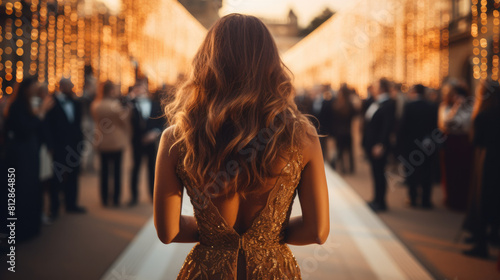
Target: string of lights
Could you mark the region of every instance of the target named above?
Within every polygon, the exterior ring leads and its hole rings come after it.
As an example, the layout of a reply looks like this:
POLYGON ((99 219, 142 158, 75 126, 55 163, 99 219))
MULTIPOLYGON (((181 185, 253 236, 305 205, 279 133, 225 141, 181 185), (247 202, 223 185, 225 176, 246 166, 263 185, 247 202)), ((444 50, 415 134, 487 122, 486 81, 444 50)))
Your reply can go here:
POLYGON ((44 82, 46 79, 46 72, 47 68, 46 66, 47 60, 46 62, 47 52, 47 41, 48 37, 47 30, 47 15, 48 17, 47 8, 47 0, 41 0, 40 5, 39 15, 40 13, 39 22, 39 43, 38 66, 38 78, 40 82, 44 82))
MULTIPOLYGON (((98 81, 111 80, 120 85, 123 91, 135 82, 136 76, 148 76, 151 88, 159 87, 164 83, 175 83, 179 75, 188 69, 190 59, 194 54, 206 31, 177 1, 161 0, 123 0, 121 10, 115 14, 96 2, 90 6, 79 0, 57 0, 7 1, 0 0, 7 17, 0 27, 0 70, 4 74, 0 80, 0 95, 12 93, 14 82, 20 82, 27 75, 37 74, 40 81, 48 82, 50 92, 54 90, 60 77, 71 77, 77 93, 81 93, 85 80, 85 65, 91 66, 98 81), (23 18, 30 18, 27 28, 23 18)), ((353 8, 341 11, 326 23, 322 30, 304 39, 283 56, 295 75, 297 86, 315 83, 330 83, 334 86, 346 81, 362 90, 374 79, 385 76, 407 84, 422 83, 437 88, 442 79, 448 75, 451 9, 450 2, 446 0, 399 1, 393 0, 374 1, 360 0, 353 8), (377 12, 388 15, 381 19, 376 17, 377 12), (327 37, 328 47, 322 44, 327 37)), ((488 0, 471 0, 471 24, 473 77, 477 79, 486 78, 490 73, 492 79, 499 80, 500 54, 499 34, 500 24, 500 0, 494 0, 494 11, 488 11, 488 0)))
POLYGON ((352 86, 362 95, 369 84, 380 77, 387 77, 403 84, 404 89, 413 84, 420 83, 437 88, 448 73, 448 60, 442 56, 448 56, 448 46, 449 34, 441 33, 447 27, 449 16, 444 22, 446 5, 446 0, 434 1, 429 0, 417 1, 396 1, 392 0, 376 1, 361 0, 351 8, 340 11, 322 26, 322 28, 302 40, 284 54, 284 61, 294 74, 296 87, 310 88, 317 84, 330 84, 336 88, 342 83, 347 83, 352 86))
POLYGON ((487 13, 487 0, 481 0, 481 6, 480 21, 481 25, 480 32, 481 36, 480 43, 480 53, 481 57, 480 76, 482 79, 486 79, 488 75, 488 41, 484 36, 487 32, 487 24, 488 20, 487 13))
POLYGON ((54 91, 60 78, 69 76, 75 85, 75 92, 81 95, 85 81, 85 68, 90 65, 98 81, 111 80, 120 85, 123 91, 135 83, 137 75, 148 76, 152 89, 164 83, 174 83, 179 75, 187 70, 189 63, 207 30, 177 2, 168 0, 124 0, 121 11, 115 14, 98 2, 89 3, 81 0, 56 0, 6 1, 0 0, 0 5, 5 8, 5 19, 0 26, 0 72, 4 73, 0 79, 0 98, 5 94, 12 94, 14 82, 21 82, 26 75, 37 75, 40 82, 47 82, 50 93, 54 91), (166 34, 177 35, 176 40, 167 40, 166 34), (164 17, 163 11, 168 11, 169 17, 164 17))
MULTIPOLYGON (((0 48, 0 74, 4 69, 4 65, 2 61, 2 56, 4 55, 4 51, 3 48, 0 48)), ((3 96, 3 79, 0 75, 0 98, 4 97, 3 96)), ((0 45, 3 41, 3 37, 2 33, 4 29, 0 24, 0 45)), ((0 0, 0 5, 2 5, 2 0, 0 0)))
POLYGON ((500 0, 495 0, 494 4, 493 17, 493 40, 492 44, 493 44, 492 67, 492 73, 491 78, 496 81, 500 80, 499 79, 499 62, 500 46, 499 42, 500 32, 500 0))
POLYGON ((440 45, 441 51, 439 55, 440 57, 440 66, 439 77, 447 77, 449 70, 449 41, 450 35, 449 35, 450 13, 450 2, 446 0, 441 0, 440 4, 442 8, 439 11, 440 19, 443 24, 443 28, 441 30, 441 34, 440 45))
MULTIPOLYGON (((11 59, 12 49, 11 44, 7 44, 4 50, 4 53, 7 57, 4 64, 5 70, 5 81, 9 83, 5 88, 5 93, 10 95, 13 91, 11 80, 13 79, 12 70, 12 63, 11 59)), ((10 17, 14 12, 14 6, 12 2, 7 2, 5 5, 5 12, 8 17, 5 22, 5 26, 4 39, 8 42, 12 42, 12 18, 10 17)))

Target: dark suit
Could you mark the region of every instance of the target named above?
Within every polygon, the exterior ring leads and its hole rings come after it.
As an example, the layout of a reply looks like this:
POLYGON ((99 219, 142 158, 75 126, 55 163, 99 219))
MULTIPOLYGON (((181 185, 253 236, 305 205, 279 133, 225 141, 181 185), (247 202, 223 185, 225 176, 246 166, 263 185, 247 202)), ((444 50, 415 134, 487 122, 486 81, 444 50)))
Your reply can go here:
POLYGON ((59 209, 59 195, 61 190, 64 191, 65 199, 65 207, 67 211, 77 209, 78 182, 82 153, 84 148, 83 141, 83 136, 81 124, 82 118, 82 111, 81 104, 76 100, 72 98, 68 98, 66 102, 72 103, 73 113, 73 121, 69 120, 61 102, 56 96, 54 96, 55 104, 53 108, 47 113, 46 119, 50 132, 50 138, 48 142, 48 147, 53 153, 53 160, 54 178, 51 187, 51 214, 57 217, 59 209))
MULTIPOLYGON (((6 193, 8 188, 13 186, 15 191, 15 217, 17 217, 16 228, 16 241, 23 241, 39 234, 40 232, 42 208, 42 192, 39 178, 40 174, 40 145, 43 140, 43 126, 40 120, 34 115, 17 99, 10 107, 5 121, 6 143, 6 165, 2 171, 6 182, 8 179, 7 174, 15 174, 8 177, 16 180, 12 186, 7 182, 3 184, 6 193), (16 170, 12 173, 9 173, 7 168, 16 170)), ((7 203, 5 203, 5 209, 2 210, 2 218, 6 218, 3 214, 7 214, 7 203)), ((6 226, 2 226, 0 232, 7 233, 6 226)), ((5 194, 5 202, 7 202, 7 194, 5 194)))
MULTIPOLYGON (((321 109, 317 115, 317 118, 319 122, 319 133, 329 136, 334 136, 333 121, 334 115, 333 108, 333 104, 334 100, 332 98, 328 100, 322 100, 321 109)), ((323 159, 328 159, 327 152, 328 151, 327 146, 327 141, 328 137, 320 137, 320 143, 322 148, 323 154, 323 159)), ((329 162, 332 168, 335 168, 335 161, 333 160, 329 162)))
POLYGON ((131 117, 132 131, 133 164, 131 180, 131 187, 132 201, 137 203, 138 197, 138 184, 140 168, 143 156, 147 157, 148 162, 147 166, 148 170, 148 181, 151 197, 153 197, 154 185, 154 178, 158 141, 148 144, 144 144, 142 141, 144 136, 149 132, 156 130, 162 131, 165 126, 165 119, 162 117, 163 113, 159 102, 153 100, 151 106, 151 113, 149 118, 145 119, 140 111, 137 100, 133 100, 132 103, 134 104, 131 117))
POLYGON ((364 115, 371 104, 374 102, 374 98, 371 96, 369 96, 369 97, 363 100, 362 103, 361 108, 361 112, 363 115, 364 117, 364 115))
POLYGON ((333 123, 334 125, 334 117, 333 104, 334 100, 333 98, 328 100, 323 100, 322 103, 321 109, 317 118, 318 118, 320 125, 320 132, 321 134, 325 134, 330 136, 334 136, 335 133, 333 123))
POLYGON ((371 118, 365 120, 362 144, 371 165, 373 179, 375 192, 373 202, 382 208, 386 207, 385 197, 387 185, 387 182, 385 176, 385 168, 387 161, 387 152, 390 145, 390 134, 393 128, 395 119, 395 101, 388 99, 379 103, 379 106, 371 118), (377 158, 373 156, 372 151, 373 147, 378 144, 382 144, 384 148, 383 154, 377 158))
POLYGON ((401 154, 398 158, 405 168, 406 181, 409 187, 409 195, 412 206, 416 206, 417 200, 418 185, 422 187, 422 205, 427 207, 431 205, 431 195, 432 177, 431 163, 437 148, 435 143, 432 143, 431 136, 432 132, 437 128, 437 112, 436 107, 424 100, 421 99, 410 102, 405 105, 398 134, 398 144, 401 154))

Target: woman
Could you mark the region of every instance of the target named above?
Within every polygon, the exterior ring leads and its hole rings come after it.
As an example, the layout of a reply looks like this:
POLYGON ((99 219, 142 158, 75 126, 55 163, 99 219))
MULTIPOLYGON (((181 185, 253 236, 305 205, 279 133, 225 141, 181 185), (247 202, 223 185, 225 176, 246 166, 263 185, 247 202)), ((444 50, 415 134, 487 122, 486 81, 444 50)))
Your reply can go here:
MULTIPOLYGON (((52 155, 49 150, 47 143, 42 143, 40 147, 40 182, 42 193, 42 208, 43 210, 43 205, 45 193, 50 197, 51 182, 53 179, 53 162, 52 155)), ((39 86, 36 96, 32 98, 32 105, 35 108, 39 108, 43 100, 49 96, 48 84, 44 83, 39 86)), ((44 140, 50 139, 48 124, 45 120, 43 123, 44 140)), ((52 222, 49 216, 42 212, 42 222, 46 225, 50 225, 52 222)))
POLYGON ((463 211, 467 209, 470 181, 471 176, 472 148, 469 137, 470 128, 472 124, 471 121, 472 108, 471 104, 467 103, 468 92, 463 86, 451 83, 443 86, 443 101, 439 108, 438 115, 438 127, 445 134, 447 138, 441 151, 442 179, 442 183, 445 194, 445 205, 452 210, 463 211))
POLYGON ((165 108, 171 126, 162 133, 156 168, 154 203, 154 220, 159 239, 166 244, 173 242, 198 242, 187 257, 177 279, 301 279, 300 270, 294 257, 286 244, 302 245, 325 242, 329 233, 329 204, 322 152, 316 130, 295 105, 292 85, 271 35, 263 23, 256 17, 232 14, 222 18, 211 28, 194 59, 192 75, 176 95, 175 100, 165 108), (196 216, 181 216, 181 205, 184 187, 190 197, 196 216), (299 196, 302 210, 302 216, 290 218, 291 205, 297 192, 299 196))
POLYGON ((344 174, 348 173, 353 174, 355 169, 352 142, 352 121, 356 113, 354 105, 351 99, 351 91, 345 83, 341 87, 333 104, 335 134, 338 158, 339 166, 340 164, 340 171, 344 174), (345 162, 345 153, 347 153, 349 161, 349 170, 345 162))
POLYGON ((487 233, 488 225, 490 228, 490 242, 499 241, 500 211, 500 129, 500 87, 497 81, 483 81, 479 86, 477 90, 476 104, 473 115, 474 122, 473 131, 473 142, 475 149, 476 158, 475 163, 477 168, 479 183, 474 191, 474 196, 475 200, 472 201, 469 215, 473 215, 468 219, 471 223, 474 247, 464 253, 470 256, 488 258, 488 242, 487 233))
POLYGON ((52 108, 54 104, 53 100, 50 96, 46 96, 43 100, 37 102, 38 83, 36 78, 32 77, 27 77, 17 87, 16 91, 9 101, 10 103, 6 110, 5 130, 6 136, 7 167, 15 169, 15 182, 14 186, 16 207, 15 216, 17 218, 16 227, 16 241, 23 241, 38 235, 40 231, 42 212, 42 192, 40 184, 40 146, 44 137, 44 134, 42 122, 48 110, 52 108))
POLYGON ((113 168, 113 181, 114 185, 113 190, 113 206, 117 207, 120 205, 121 183, 121 174, 123 153, 129 142, 130 136, 130 108, 123 106, 119 99, 120 95, 117 86, 110 81, 106 81, 102 86, 101 92, 91 106, 91 110, 96 126, 96 149, 99 151, 101 159, 101 170, 100 179, 101 201, 103 206, 107 207, 109 202, 108 197, 109 169, 113 168))

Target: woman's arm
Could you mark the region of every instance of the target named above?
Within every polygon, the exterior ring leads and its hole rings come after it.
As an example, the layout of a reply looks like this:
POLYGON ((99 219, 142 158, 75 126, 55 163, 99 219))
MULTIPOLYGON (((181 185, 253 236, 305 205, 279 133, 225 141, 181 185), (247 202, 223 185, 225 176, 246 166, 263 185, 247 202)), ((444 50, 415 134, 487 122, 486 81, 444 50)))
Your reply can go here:
POLYGON ((181 216, 181 212, 183 189, 182 184, 176 174, 176 166, 179 155, 179 152, 175 146, 169 154, 170 148, 174 142, 172 131, 173 131, 173 126, 164 131, 161 137, 156 164, 154 191, 154 222, 159 239, 166 244, 173 242, 190 243, 198 241, 198 228, 194 217, 190 216, 181 216))
POLYGON ((328 238, 330 228, 329 207, 329 199, 323 157, 320 142, 316 136, 303 152, 306 164, 301 176, 301 180, 298 186, 298 194, 302 211, 302 216, 294 217, 290 219, 286 232, 285 242, 292 245, 323 244, 328 238))

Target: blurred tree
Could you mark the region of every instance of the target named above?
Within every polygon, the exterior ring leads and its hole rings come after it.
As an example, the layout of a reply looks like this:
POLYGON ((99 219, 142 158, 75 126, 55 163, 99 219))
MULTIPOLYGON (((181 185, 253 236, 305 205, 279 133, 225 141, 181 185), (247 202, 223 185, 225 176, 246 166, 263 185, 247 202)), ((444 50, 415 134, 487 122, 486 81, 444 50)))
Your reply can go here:
POLYGON ((311 21, 307 27, 300 30, 298 35, 304 37, 308 35, 325 22, 335 14, 335 11, 330 10, 329 8, 325 8, 322 12, 311 21))

